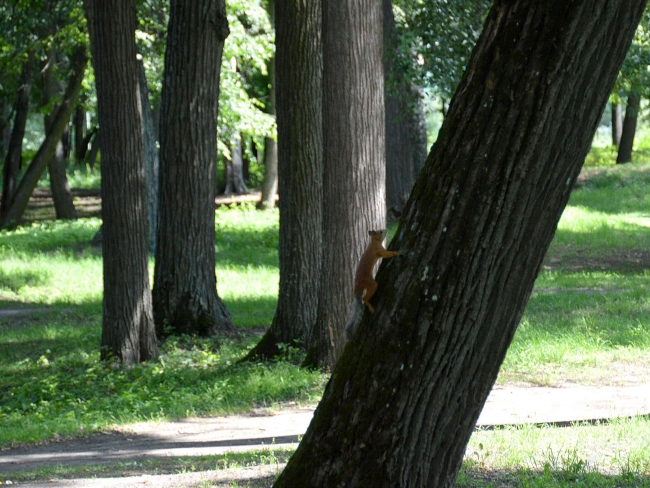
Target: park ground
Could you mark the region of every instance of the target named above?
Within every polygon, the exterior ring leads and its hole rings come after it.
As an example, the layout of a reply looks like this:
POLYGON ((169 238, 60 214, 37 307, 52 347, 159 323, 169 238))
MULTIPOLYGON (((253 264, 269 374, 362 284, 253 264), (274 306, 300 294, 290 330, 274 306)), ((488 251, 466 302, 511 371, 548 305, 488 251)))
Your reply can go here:
MULTIPOLYGON (((0 237, 5 260, 0 273, 9 286, 0 290, 0 342, 14 347, 4 365, 0 391, 30 399, 5 403, 0 431, 0 482, 23 486, 118 487, 137 486, 270 486, 308 425, 326 377, 317 373, 298 373, 290 351, 274 365, 232 366, 261 335, 273 312, 273 285, 263 285, 258 295, 223 297, 248 334, 241 342, 226 343, 217 355, 209 343, 175 340, 163 347, 163 362, 123 372, 95 366, 101 291, 84 282, 79 287, 57 282, 59 268, 45 269, 60 258, 66 268, 79 265, 92 270, 100 259, 87 242, 99 224, 91 218, 86 223, 63 225, 38 224, 0 237), (136 390, 153 386, 162 394, 151 400, 143 401, 136 390), (88 387, 101 390, 97 398, 79 382, 79 372, 93 377, 88 387), (205 395, 194 386, 204 384, 211 388, 205 395), (275 391, 269 386, 284 382, 287 388, 275 391), (220 374, 231 374, 214 386, 220 374), (185 410, 174 409, 181 400, 185 410), (30 378, 39 389, 30 389, 30 378), (108 419, 106 409, 115 409, 108 419)), ((460 487, 570 486, 575 487, 650 486, 650 339, 648 271, 650 267, 649 165, 584 170, 546 259, 524 319, 468 450, 458 483, 460 487)), ((278 277, 266 269, 251 270, 244 250, 254 234, 256 247, 248 251, 273 270, 277 223, 253 222, 259 213, 251 209, 218 212, 218 227, 224 239, 217 243, 217 254, 230 259, 227 268, 217 270, 217 276, 272 283, 278 277)), ((77 192, 78 207, 92 216, 101 204, 95 192, 77 192)), ((50 212, 47 192, 41 190, 30 211, 45 217, 50 212)))

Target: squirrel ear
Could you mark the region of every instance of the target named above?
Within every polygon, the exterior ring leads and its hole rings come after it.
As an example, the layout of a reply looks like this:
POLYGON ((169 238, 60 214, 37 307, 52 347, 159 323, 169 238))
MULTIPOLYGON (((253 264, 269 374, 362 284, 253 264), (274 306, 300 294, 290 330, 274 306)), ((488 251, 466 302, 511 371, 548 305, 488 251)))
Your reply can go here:
POLYGON ((369 230, 368 233, 371 237, 374 233, 374 232, 373 230, 369 230))

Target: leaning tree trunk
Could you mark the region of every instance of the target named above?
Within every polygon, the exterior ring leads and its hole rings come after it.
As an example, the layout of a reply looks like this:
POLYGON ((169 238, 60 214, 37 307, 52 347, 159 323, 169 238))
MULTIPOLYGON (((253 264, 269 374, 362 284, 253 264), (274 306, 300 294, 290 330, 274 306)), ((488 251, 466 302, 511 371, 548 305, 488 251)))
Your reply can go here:
POLYGON ((319 306, 311 345, 316 346, 316 361, 326 367, 331 367, 342 350, 345 341, 344 326, 352 301, 354 271, 368 239, 368 230, 385 228, 385 121, 383 72, 382 3, 371 0, 323 0, 323 54, 324 66, 323 85, 324 89, 323 104, 324 171, 323 182, 323 251, 319 306))
POLYGON ((495 379, 531 293, 539 269, 588 150, 601 115, 646 3, 642 0, 586 0, 570 2, 513 0, 494 4, 435 145, 416 184, 391 247, 404 253, 380 268, 375 315, 368 313, 338 362, 309 429, 274 487, 453 487, 467 443, 495 379), (602 57, 602 45, 610 50, 602 57))
POLYGON ((102 360, 117 360, 122 363, 136 363, 157 357, 158 353, 153 321, 152 303, 148 272, 146 190, 141 121, 139 109, 135 37, 135 6, 133 0, 94 0, 91 8, 87 9, 91 34, 98 106, 98 117, 104 139, 101 170, 102 183, 103 259, 104 291, 101 354, 102 360))
MULTIPOLYGON (((50 177, 50 186, 55 209, 56 218, 72 220, 77 218, 77 213, 73 203, 73 196, 67 179, 66 168, 67 159, 65 154, 64 141, 69 130, 69 126, 67 123, 64 131, 56 145, 55 152, 48 165, 50 177)), ((46 106, 51 99, 56 97, 62 89, 61 84, 57 79, 56 71, 57 63, 57 53, 53 47, 49 49, 46 65, 42 71, 43 89, 43 102, 46 106)), ((46 135, 50 130, 54 114, 56 110, 56 105, 49 114, 45 116, 44 123, 46 135)))
POLYGON ((15 114, 13 128, 11 132, 3 169, 3 186, 2 199, 0 203, 0 219, 4 219, 15 196, 22 159, 22 147, 29 108, 29 100, 33 78, 34 64, 34 55, 30 54, 28 58, 23 65, 20 80, 20 85, 14 106, 14 110, 15 114))
POLYGON ((161 108, 159 226, 156 254, 154 288, 154 313, 157 332, 163 336, 181 333, 207 335, 234 330, 229 312, 217 294, 215 267, 215 216, 214 212, 216 145, 216 130, 221 59, 224 42, 229 32, 224 0, 216 0, 208 4, 199 0, 171 0, 161 108))
POLYGON ((50 160, 54 155, 65 128, 77 102, 80 92, 87 59, 84 47, 79 47, 75 55, 72 64, 72 74, 68 83, 62 104, 58 108, 52 120, 51 126, 37 153, 32 160, 14 194, 13 198, 0 219, 0 227, 15 225, 22 217, 30 198, 50 160))
POLYGON ((633 145, 636 129, 641 97, 640 92, 633 88, 628 94, 626 110, 622 126, 622 130, 617 157, 617 164, 622 164, 632 162, 632 157, 633 145))
POLYGON ((322 82, 321 1, 276 0, 276 54, 278 154, 280 229, 279 240, 279 259, 280 277, 278 303, 271 327, 249 356, 271 358, 279 353, 278 343, 306 344, 308 336, 315 321, 319 296, 320 264, 321 260, 323 151, 322 128, 322 82))

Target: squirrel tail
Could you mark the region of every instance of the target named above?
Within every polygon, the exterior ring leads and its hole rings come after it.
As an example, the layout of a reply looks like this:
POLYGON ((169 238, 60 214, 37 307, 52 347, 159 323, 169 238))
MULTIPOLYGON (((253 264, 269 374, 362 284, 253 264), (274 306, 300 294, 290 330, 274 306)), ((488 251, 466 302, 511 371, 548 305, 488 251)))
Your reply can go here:
POLYGON ((348 317, 345 328, 346 338, 349 341, 352 337, 357 327, 361 320, 363 311, 363 303, 362 298, 355 298, 350 309, 348 317))

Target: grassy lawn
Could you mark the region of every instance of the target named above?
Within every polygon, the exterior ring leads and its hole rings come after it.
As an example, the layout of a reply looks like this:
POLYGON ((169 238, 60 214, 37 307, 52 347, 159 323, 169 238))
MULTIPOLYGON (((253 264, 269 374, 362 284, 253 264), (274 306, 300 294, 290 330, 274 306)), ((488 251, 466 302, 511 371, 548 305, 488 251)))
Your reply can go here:
MULTIPOLYGON (((239 328, 246 332, 241 339, 224 341, 219 349, 213 341, 179 337, 164 343, 160 360, 126 369, 99 364, 102 287, 101 252, 88 244, 101 222, 92 218, 71 222, 40 222, 11 231, 0 231, 0 311, 19 308, 39 310, 0 317, 0 447, 95 432, 117 424, 241 412, 260 406, 276 406, 284 402, 317 403, 327 376, 297 368, 297 351, 287 350, 285 356, 272 364, 237 364, 272 319, 278 290, 278 214, 241 207, 216 211, 216 241, 218 289, 239 328)), ((621 167, 598 167, 584 171, 562 219, 521 324, 501 370, 498 383, 511 385, 622 384, 647 381, 650 371, 650 291, 648 287, 650 253, 650 165, 638 164, 621 167)), ((628 419, 602 425, 578 425, 567 428, 526 427, 476 432, 472 438, 458 486, 465 487, 502 486, 650 486, 650 420, 628 419)), ((170 472, 219 466, 222 458, 169 460, 164 466, 144 466, 139 472, 170 472)), ((133 466, 96 468, 95 475, 133 472, 133 466)), ((24 474, 22 479, 47 478, 53 472, 24 474)), ((264 464, 255 453, 237 462, 264 464)), ((74 468, 88 473, 91 468, 74 468)))

